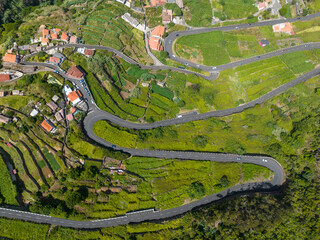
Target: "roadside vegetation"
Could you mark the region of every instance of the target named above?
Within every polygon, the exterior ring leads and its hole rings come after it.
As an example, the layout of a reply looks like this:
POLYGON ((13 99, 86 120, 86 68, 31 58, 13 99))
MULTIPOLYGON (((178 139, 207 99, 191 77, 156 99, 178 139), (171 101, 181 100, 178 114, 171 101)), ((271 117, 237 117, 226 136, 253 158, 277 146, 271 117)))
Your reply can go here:
POLYGON ((257 27, 248 29, 223 32, 219 31, 194 35, 185 36, 178 38, 174 46, 174 49, 177 55, 181 57, 197 63, 201 63, 209 66, 213 66, 227 63, 250 57, 256 56, 276 50, 309 42, 316 42, 320 41, 319 35, 320 28, 319 19, 314 19, 309 21, 292 23, 295 34, 294 37, 286 34, 273 33, 272 26, 257 27), (264 47, 259 46, 259 41, 264 40, 264 38, 268 40, 270 44, 264 47))

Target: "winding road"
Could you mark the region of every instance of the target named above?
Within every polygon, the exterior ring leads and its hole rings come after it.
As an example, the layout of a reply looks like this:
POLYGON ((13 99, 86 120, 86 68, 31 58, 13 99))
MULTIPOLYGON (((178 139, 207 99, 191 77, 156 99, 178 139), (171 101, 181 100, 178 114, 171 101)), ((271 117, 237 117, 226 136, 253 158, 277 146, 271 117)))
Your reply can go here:
MULTIPOLYGON (((83 122, 84 128, 89 138, 104 146, 128 153, 134 156, 152 157, 174 159, 210 161, 230 163, 228 162, 236 162, 256 164, 270 169, 274 174, 273 179, 269 181, 240 184, 218 193, 207 196, 197 201, 175 208, 159 211, 152 209, 145 210, 128 213, 122 216, 107 219, 88 221, 79 221, 59 218, 6 208, 0 208, 0 216, 10 218, 75 228, 97 228, 114 226, 153 220, 165 219, 180 215, 195 208, 221 199, 234 194, 261 191, 271 191, 279 188, 285 180, 285 174, 281 165, 274 158, 263 156, 242 156, 229 154, 202 152, 147 150, 132 149, 116 146, 100 138, 93 133, 93 127, 95 123, 100 120, 106 120, 123 127, 135 129, 150 129, 163 126, 168 126, 197 120, 201 120, 213 117, 219 117, 226 116, 244 111, 246 109, 262 103, 273 97, 278 95, 297 84, 320 74, 320 69, 315 69, 275 89, 255 100, 234 108, 195 115, 187 115, 180 118, 170 119, 149 124, 142 124, 129 122, 102 110, 97 107, 92 96, 87 93, 79 83, 79 81, 70 77, 61 69, 57 66, 46 63, 35 63, 27 62, 23 59, 21 64, 39 66, 45 66, 59 72, 60 75, 73 83, 83 94, 88 100, 89 111, 83 122)), ((187 61, 173 56, 172 45, 175 39, 181 36, 219 30, 226 31, 237 29, 269 25, 287 21, 291 22, 299 20, 308 20, 320 16, 320 12, 312 15, 298 19, 280 20, 268 21, 250 24, 244 24, 218 28, 205 28, 175 33, 171 33, 164 42, 165 50, 169 52, 170 58, 183 64, 187 63, 191 66, 196 67, 202 70, 211 72, 211 76, 207 77, 197 73, 184 69, 175 68, 166 66, 145 66, 138 63, 117 50, 108 47, 100 46, 77 44, 68 44, 58 47, 83 47, 99 49, 110 51, 121 57, 129 63, 139 65, 141 68, 154 70, 161 69, 169 69, 186 73, 190 73, 199 75, 209 80, 215 79, 218 75, 218 71, 246 64, 290 52, 307 50, 320 48, 320 43, 310 43, 285 49, 285 53, 281 50, 259 56, 219 66, 215 68, 202 65, 193 65, 187 61)))

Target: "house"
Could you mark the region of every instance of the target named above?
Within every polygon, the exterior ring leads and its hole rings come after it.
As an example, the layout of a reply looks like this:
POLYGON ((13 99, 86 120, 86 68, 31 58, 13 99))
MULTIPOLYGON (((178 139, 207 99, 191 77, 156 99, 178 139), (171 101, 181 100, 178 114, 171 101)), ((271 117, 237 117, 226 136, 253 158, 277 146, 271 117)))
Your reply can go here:
POLYGON ((62 54, 58 52, 55 52, 53 55, 53 57, 61 59, 60 60, 60 64, 63 63, 66 57, 62 54))
POLYGON ((54 133, 57 129, 55 127, 49 120, 45 119, 41 124, 41 128, 42 127, 48 132, 54 133))
POLYGON ((43 38, 48 38, 49 36, 49 30, 47 29, 43 29, 43 38))
POLYGON ((275 32, 279 32, 286 33, 292 35, 294 34, 291 24, 288 22, 284 23, 278 24, 271 26, 273 27, 273 31, 275 32))
POLYGON ((14 54, 12 54, 6 53, 3 59, 4 62, 17 63, 18 61, 18 56, 14 54))
POLYGON ((54 31, 57 35, 58 34, 61 32, 61 29, 55 28, 54 31))
POLYGON ((269 41, 267 40, 261 40, 259 43, 261 47, 265 47, 265 46, 269 45, 269 41))
POLYGON ((41 45, 43 46, 47 46, 49 42, 49 39, 47 38, 42 37, 41 40, 41 45))
POLYGON ((0 122, 3 123, 8 124, 12 122, 12 119, 7 117, 3 115, 0 115, 0 122))
POLYGON ((24 51, 26 51, 30 49, 30 46, 28 45, 21 45, 23 46, 18 46, 18 49, 24 51))
POLYGON ((183 0, 176 0, 176 4, 180 7, 178 8, 184 8, 183 0))
POLYGON ((73 106, 77 105, 80 101, 81 103, 80 95, 79 97, 78 91, 73 91, 67 94, 68 101, 69 100, 72 104, 73 106))
POLYGON ((94 55, 94 51, 96 50, 93 49, 85 49, 84 51, 84 55, 87 57, 92 57, 94 55))
POLYGON ((78 42, 78 38, 76 36, 72 36, 71 35, 70 40, 69 42, 73 44, 79 43, 78 42))
POLYGON ((60 63, 60 58, 54 57, 50 57, 49 59, 49 63, 56 64, 54 65, 59 65, 60 63))
POLYGON ((160 39, 156 38, 152 36, 151 38, 150 36, 149 42, 149 46, 151 50, 157 51, 161 51, 162 49, 161 43, 160 39))
POLYGON ((0 74, 0 82, 9 81, 11 78, 10 74, 0 74))
POLYGON ((63 109, 61 109, 58 111, 63 119, 65 116, 63 109))
POLYGON ((84 73, 75 65, 73 66, 68 70, 67 74, 71 77, 78 79, 82 79, 84 75, 84 73))
POLYGON ((62 120, 63 120, 63 118, 60 113, 61 112, 56 112, 55 115, 55 117, 58 122, 62 120))
POLYGON ((259 11, 262 11, 266 9, 267 7, 267 3, 265 2, 261 2, 263 3, 259 3, 258 6, 257 5, 259 11))
POLYGON ((3 91, 0 91, 0 97, 2 97, 6 96, 7 92, 3 91))
POLYGON ((51 101, 46 104, 54 113, 58 107, 57 104, 56 104, 52 101, 51 101))
POLYGON ((66 118, 68 121, 74 120, 73 119, 73 115, 71 113, 67 115, 66 118))
POLYGON ((167 24, 171 22, 173 18, 173 11, 170 9, 163 9, 162 14, 162 22, 163 24, 167 24))
POLYGON ((151 6, 155 7, 158 6, 164 6, 167 2, 167 0, 151 0, 151 6))
POLYGON ((140 84, 143 86, 141 87, 149 87, 149 83, 142 82, 144 83, 140 84))
POLYGON ((158 25, 152 32, 152 36, 158 37, 162 38, 165 32, 165 27, 160 25, 158 25))
POLYGON ((68 41, 69 37, 68 36, 65 32, 62 32, 61 39, 63 41, 68 41))
POLYGON ((127 22, 134 27, 136 27, 140 24, 139 23, 135 18, 131 17, 132 16, 128 13, 125 13, 121 18, 127 22))
POLYGON ((157 85, 163 88, 164 86, 165 88, 165 82, 157 82, 157 85))
POLYGON ((43 30, 47 27, 45 25, 41 25, 39 28, 38 32, 41 33, 43 33, 43 30))
POLYGON ((53 40, 57 40, 58 39, 58 35, 55 33, 53 34, 51 34, 51 39, 53 40))
POLYGON ((12 95, 20 95, 20 90, 12 90, 12 95))
POLYGON ((53 101, 56 102, 60 99, 60 97, 56 95, 55 94, 52 98, 53 101))
POLYGON ((33 109, 30 114, 31 117, 35 117, 39 112, 37 109, 33 109))
POLYGON ((126 0, 115 0, 118 2, 122 4, 125 4, 126 2, 126 0))

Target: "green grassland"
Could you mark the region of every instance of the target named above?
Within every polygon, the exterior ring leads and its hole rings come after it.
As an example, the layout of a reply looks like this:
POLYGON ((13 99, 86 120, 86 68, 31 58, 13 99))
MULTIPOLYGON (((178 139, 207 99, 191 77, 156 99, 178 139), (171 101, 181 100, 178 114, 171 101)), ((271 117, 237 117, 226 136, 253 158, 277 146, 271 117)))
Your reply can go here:
POLYGON ((196 27, 205 26, 209 26, 211 25, 212 15, 212 10, 210 2, 206 0, 187 0, 183 2, 185 7, 184 12, 184 16, 187 24, 196 27))
POLYGON ((293 46, 301 43, 301 42, 315 42, 320 40, 320 31, 319 18, 304 22, 297 22, 293 23, 293 28, 296 35, 292 36, 285 34, 273 33, 272 26, 266 26, 247 29, 224 32, 218 31, 194 35, 185 36, 177 39, 174 48, 177 55, 195 62, 211 66, 223 64, 242 59, 262 54, 282 48, 293 46), (259 44, 259 40, 267 39, 271 44, 263 48, 259 44))
POLYGON ((16 187, 11 180, 7 167, 2 157, 0 155, 0 182, 1 180, 0 188, 1 200, 3 200, 3 202, 1 203, 12 205, 17 205, 17 201, 16 198, 17 194, 16 187))
POLYGON ((214 14, 216 18, 217 16, 220 20, 237 19, 247 18, 250 15, 257 12, 258 10, 256 6, 254 6, 255 2, 256 1, 250 0, 249 1, 243 0, 227 0, 223 1, 214 0, 212 3, 214 10, 214 14))

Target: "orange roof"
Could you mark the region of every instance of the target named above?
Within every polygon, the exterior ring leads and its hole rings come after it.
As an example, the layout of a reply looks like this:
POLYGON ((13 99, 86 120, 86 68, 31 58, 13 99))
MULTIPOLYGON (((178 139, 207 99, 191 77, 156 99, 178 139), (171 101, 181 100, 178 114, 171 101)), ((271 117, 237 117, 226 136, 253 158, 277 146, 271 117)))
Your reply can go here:
POLYGON ((12 62, 12 63, 16 62, 17 58, 17 56, 13 54, 10 54, 6 53, 4 57, 4 60, 2 61, 7 62, 12 62))
POLYGON ((54 128, 51 126, 52 125, 48 123, 47 120, 44 120, 41 124, 41 126, 47 131, 49 132, 54 128))
POLYGON ((60 63, 60 58, 54 57, 50 57, 49 62, 58 63, 60 63))
POLYGON ((42 43, 48 43, 49 41, 49 39, 47 38, 42 37, 41 40, 42 43))
POLYGON ((274 31, 277 32, 280 30, 280 26, 278 25, 277 24, 274 28, 274 31))
POLYGON ((55 34, 51 34, 51 39, 55 40, 56 38, 57 40, 58 36, 55 32, 55 34))
POLYGON ((154 36, 163 37, 165 31, 165 27, 160 25, 156 27, 155 28, 152 32, 153 37, 154 36))
POLYGON ((150 8, 151 6, 150 5, 146 5, 146 6, 143 7, 145 8, 150 8))
POLYGON ((161 43, 159 39, 154 37, 150 37, 149 41, 149 45, 151 50, 159 51, 163 50, 162 49, 161 43))
POLYGON ((263 3, 258 4, 258 9, 261 10, 267 7, 266 3, 265 2, 261 2, 263 3))
POLYGON ((61 39, 67 41, 68 39, 68 35, 64 32, 62 32, 61 39))
POLYGON ((57 33, 58 33, 62 30, 57 28, 56 28, 55 31, 57 33))
POLYGON ((274 32, 283 32, 288 33, 292 35, 294 34, 291 24, 288 22, 284 23, 275 25, 273 25, 273 28, 274 32))
POLYGON ((47 29, 43 29, 43 35, 49 35, 49 30, 47 29))
POLYGON ((11 80, 10 79, 10 75, 8 74, 0 74, 0 82, 5 81, 11 80))
POLYGON ((71 113, 74 113, 76 110, 76 108, 74 107, 71 108, 71 113))
POLYGON ((167 0, 151 0, 151 5, 154 6, 162 6, 166 4, 167 0))
POLYGON ((76 91, 72 91, 72 92, 67 95, 69 96, 67 96, 70 101, 73 102, 79 98, 79 97, 76 91))
POLYGON ((70 43, 77 43, 77 37, 75 36, 71 36, 70 41, 70 43))
POLYGON ((69 69, 67 73, 72 77, 80 79, 84 76, 84 74, 78 67, 74 65, 74 66, 69 69))
POLYGON ((93 56, 94 52, 94 50, 92 49, 85 49, 84 54, 84 55, 89 56, 93 56))

